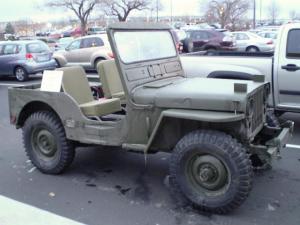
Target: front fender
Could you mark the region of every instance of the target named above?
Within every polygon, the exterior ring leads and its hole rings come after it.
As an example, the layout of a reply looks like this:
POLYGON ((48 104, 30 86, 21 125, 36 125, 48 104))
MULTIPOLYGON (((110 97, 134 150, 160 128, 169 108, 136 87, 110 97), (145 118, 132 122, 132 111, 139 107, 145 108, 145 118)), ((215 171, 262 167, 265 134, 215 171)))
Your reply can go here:
POLYGON ((183 120, 190 120, 202 122, 219 123, 227 123, 239 121, 245 119, 245 114, 239 114, 231 112, 223 112, 211 111, 197 110, 175 109, 169 109, 162 111, 162 112, 151 134, 145 150, 147 152, 150 148, 155 138, 157 133, 158 133, 164 118, 171 118, 183 120))

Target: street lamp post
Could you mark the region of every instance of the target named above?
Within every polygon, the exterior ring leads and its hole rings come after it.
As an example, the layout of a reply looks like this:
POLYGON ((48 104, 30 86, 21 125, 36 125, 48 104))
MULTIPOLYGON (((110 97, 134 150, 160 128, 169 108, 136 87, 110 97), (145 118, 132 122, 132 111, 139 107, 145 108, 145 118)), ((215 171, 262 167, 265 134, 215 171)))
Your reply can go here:
POLYGON ((171 14, 171 18, 170 19, 172 25, 173 19, 173 0, 170 0, 171 14))
POLYGON ((156 20, 158 23, 158 10, 159 12, 158 0, 156 0, 156 20))
POLYGON ((260 0, 260 26, 262 23, 262 0, 260 0))
POLYGON ((253 8, 253 29, 257 28, 256 27, 256 0, 253 0, 253 5, 254 3, 253 8))

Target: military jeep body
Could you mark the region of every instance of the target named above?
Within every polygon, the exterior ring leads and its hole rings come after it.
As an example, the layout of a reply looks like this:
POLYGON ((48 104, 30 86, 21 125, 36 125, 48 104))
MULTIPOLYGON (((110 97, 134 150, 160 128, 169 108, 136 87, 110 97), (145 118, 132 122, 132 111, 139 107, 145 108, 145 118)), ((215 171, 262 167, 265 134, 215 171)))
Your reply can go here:
POLYGON ((242 204, 250 192, 252 185, 253 164, 263 164, 268 162, 272 155, 277 155, 284 146, 292 131, 293 123, 287 122, 281 127, 270 127, 266 122, 267 101, 271 86, 258 76, 254 81, 245 81, 199 78, 186 78, 169 27, 158 24, 137 24, 117 23, 109 26, 107 31, 115 59, 100 62, 97 67, 105 97, 94 100, 85 73, 81 67, 66 67, 44 73, 42 84, 9 89, 10 120, 18 128, 22 128, 25 150, 32 163, 42 172, 52 174, 62 173, 71 163, 75 154, 75 147, 81 145, 118 146, 125 150, 146 154, 161 151, 170 152, 169 173, 169 180, 171 192, 182 204, 195 206, 201 210, 218 213, 227 213, 242 204))

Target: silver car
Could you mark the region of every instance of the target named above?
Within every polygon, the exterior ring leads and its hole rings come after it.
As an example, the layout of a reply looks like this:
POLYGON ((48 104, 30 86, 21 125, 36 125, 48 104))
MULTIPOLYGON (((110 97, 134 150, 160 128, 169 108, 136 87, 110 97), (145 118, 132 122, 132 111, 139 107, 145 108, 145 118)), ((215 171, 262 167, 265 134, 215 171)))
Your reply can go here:
POLYGON ((275 48, 274 42, 272 39, 264 38, 258 35, 251 32, 232 32, 233 36, 235 37, 238 50, 238 51, 257 52, 267 52, 274 51, 274 46, 275 48))
POLYGON ((56 68, 56 63, 54 59, 52 59, 52 54, 48 46, 44 42, 37 40, 31 41, 12 41, 0 42, 0 76, 15 76, 18 81, 24 81, 28 79, 30 74, 35 74, 41 72, 45 70, 52 70, 56 68))
POLYGON ((69 66, 79 65, 87 69, 95 69, 97 64, 99 61, 113 58, 113 56, 108 39, 106 32, 105 34, 91 35, 86 36, 78 38, 72 41, 65 49, 60 51, 56 51, 53 55, 53 57, 56 61, 58 67, 69 66))

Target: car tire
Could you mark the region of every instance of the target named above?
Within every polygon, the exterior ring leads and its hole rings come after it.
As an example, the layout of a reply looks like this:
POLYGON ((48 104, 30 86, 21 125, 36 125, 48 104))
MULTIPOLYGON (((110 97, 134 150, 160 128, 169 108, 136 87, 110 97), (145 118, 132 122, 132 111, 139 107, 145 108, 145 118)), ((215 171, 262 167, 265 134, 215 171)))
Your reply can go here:
POLYGON ((23 82, 27 80, 28 80, 29 76, 28 73, 23 67, 19 66, 17 67, 16 67, 14 71, 14 75, 18 81, 23 82))
POLYGON ((209 130, 198 130, 188 134, 181 139, 176 146, 170 158, 170 168, 169 166, 170 175, 169 180, 171 192, 177 201, 182 206, 193 206, 202 211, 206 212, 222 214, 229 212, 241 205, 247 198, 252 187, 253 169, 249 158, 245 148, 232 137, 222 132, 209 130))
POLYGON ((194 52, 194 46, 192 41, 188 41, 187 44, 187 52, 189 53, 194 52))
POLYGON ((216 49, 214 48, 209 48, 207 49, 206 50, 206 55, 211 56, 215 55, 216 49))
POLYGON ((257 47, 253 46, 249 46, 251 47, 247 47, 246 52, 259 52, 260 51, 257 47))
POLYGON ((56 68, 61 68, 61 66, 58 60, 56 58, 55 60, 56 64, 56 68))
POLYGON ((75 155, 75 149, 72 141, 68 140, 66 136, 64 128, 60 120, 54 113, 47 111, 40 111, 34 113, 26 120, 24 125, 22 129, 23 137, 23 141, 26 153, 29 158, 35 167, 36 167, 42 172, 48 174, 59 174, 66 170, 69 167, 73 160, 75 155))
POLYGON ((103 58, 99 58, 95 60, 94 64, 94 68, 97 72, 97 67, 98 63, 106 59, 103 58))
POLYGON ((266 115, 266 119, 267 125, 271 127, 275 127, 280 128, 280 123, 273 110, 268 110, 266 115))

